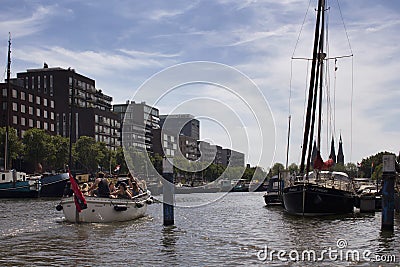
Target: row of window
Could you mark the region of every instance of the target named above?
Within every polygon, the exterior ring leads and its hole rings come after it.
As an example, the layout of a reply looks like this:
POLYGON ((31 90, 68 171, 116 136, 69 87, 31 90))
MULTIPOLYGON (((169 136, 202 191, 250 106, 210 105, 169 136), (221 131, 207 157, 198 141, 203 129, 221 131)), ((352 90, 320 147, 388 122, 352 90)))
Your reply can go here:
MULTIPOLYGON (((35 102, 36 104, 45 106, 45 107, 49 106, 52 108, 54 108, 54 101, 52 100, 48 100, 48 99, 44 97, 42 98, 39 96, 33 97, 35 96, 31 94, 27 94, 28 96, 28 102, 33 103, 35 102)), ((26 95, 26 93, 21 91, 20 94, 20 99, 24 101, 26 101, 27 100, 26 95)), ((14 89, 12 89, 12 97, 16 99, 18 98, 18 91, 14 89)), ((7 97, 7 89, 3 87, 2 94, 5 97, 7 97)))
POLYGON ((35 127, 39 129, 49 130, 53 132, 55 129, 55 125, 52 123, 44 122, 37 120, 36 121, 33 119, 28 119, 24 117, 19 117, 15 115, 13 117, 13 124, 18 125, 31 127, 35 127))
MULTIPOLYGON (((36 81, 37 81, 35 84, 35 76, 31 76, 31 89, 33 89, 37 88, 39 92, 41 91, 41 87, 42 85, 41 80, 41 76, 37 76, 36 81)), ((43 77, 43 89, 44 93, 47 93, 48 81, 47 77, 45 74, 43 77)), ((49 75, 49 84, 50 94, 54 93, 53 92, 53 76, 51 75, 49 75)), ((27 75, 25 78, 25 88, 28 89, 29 89, 29 78, 27 75)))
MULTIPOLYGON (((20 112, 24 114, 28 112, 29 115, 35 115, 35 113, 37 117, 44 117, 45 119, 49 118, 53 121, 55 117, 54 112, 50 112, 47 110, 43 110, 39 108, 35 108, 31 106, 26 107, 23 103, 19 107, 18 103, 13 102, 12 105, 12 110, 16 112, 20 111, 20 112)), ((6 110, 6 102, 4 102, 3 105, 3 109, 6 110)))

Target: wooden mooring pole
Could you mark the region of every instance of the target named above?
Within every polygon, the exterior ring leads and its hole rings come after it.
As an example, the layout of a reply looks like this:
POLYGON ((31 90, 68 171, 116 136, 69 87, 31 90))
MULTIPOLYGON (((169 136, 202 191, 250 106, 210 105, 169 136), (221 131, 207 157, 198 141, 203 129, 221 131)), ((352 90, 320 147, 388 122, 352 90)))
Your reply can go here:
POLYGON ((166 226, 174 225, 174 190, 173 167, 173 163, 172 158, 163 158, 163 179, 164 177, 163 184, 163 225, 166 226))
POLYGON ((381 230, 385 230, 392 231, 394 230, 394 196, 395 174, 395 155, 383 155, 383 173, 382 178, 383 182, 382 193, 382 219, 381 230))

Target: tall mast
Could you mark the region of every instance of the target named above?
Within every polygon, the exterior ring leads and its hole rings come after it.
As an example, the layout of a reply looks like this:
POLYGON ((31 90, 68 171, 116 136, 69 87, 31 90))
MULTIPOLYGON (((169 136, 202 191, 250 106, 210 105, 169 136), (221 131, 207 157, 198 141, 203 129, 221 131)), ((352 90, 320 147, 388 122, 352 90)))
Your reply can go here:
POLYGON ((4 167, 5 172, 8 168, 8 164, 9 144, 8 145, 9 133, 10 113, 10 101, 11 85, 10 81, 11 71, 11 33, 9 33, 8 50, 7 74, 7 101, 6 105, 7 109, 6 114, 6 127, 5 142, 5 146, 4 167))
POLYGON ((308 95, 308 100, 306 117, 303 140, 302 153, 300 167, 300 173, 304 175, 305 159, 306 153, 308 145, 308 139, 310 132, 311 115, 314 97, 314 92, 313 94, 314 89, 316 74, 315 74, 317 62, 318 54, 318 49, 320 34, 320 30, 319 32, 320 27, 321 13, 324 0, 318 0, 318 7, 316 24, 315 31, 314 39, 313 56, 311 70, 311 74, 308 95))
POLYGON ((321 148, 320 146, 321 142, 322 114, 322 102, 323 80, 324 68, 323 70, 324 63, 323 65, 326 54, 324 52, 324 46, 325 24, 325 0, 323 0, 322 13, 321 12, 322 20, 320 38, 319 50, 319 54, 318 56, 320 73, 319 82, 319 111, 318 126, 317 147, 319 152, 321 148))

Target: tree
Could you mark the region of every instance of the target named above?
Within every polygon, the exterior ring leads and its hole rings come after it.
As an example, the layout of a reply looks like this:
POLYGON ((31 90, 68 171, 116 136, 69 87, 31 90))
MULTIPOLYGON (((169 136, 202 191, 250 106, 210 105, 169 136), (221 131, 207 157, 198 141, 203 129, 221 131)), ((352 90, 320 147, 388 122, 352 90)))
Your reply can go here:
MULTIPOLYGON (((23 152, 24 147, 22 142, 19 139, 17 135, 17 131, 13 128, 9 128, 8 145, 8 159, 7 166, 9 166, 9 168, 12 168, 11 164, 12 160, 14 160, 20 156, 23 152)), ((4 153, 5 151, 6 128, 2 127, 1 129, 0 127, 0 149, 1 153, 4 153)))
POLYGON ((50 135, 46 134, 44 130, 35 128, 32 128, 27 130, 24 134, 22 142, 23 142, 25 149, 25 156, 27 160, 34 164, 37 171, 41 171, 39 165, 46 166, 50 154, 51 148, 51 140, 50 135))
POLYGON ((284 165, 280 163, 275 163, 271 169, 268 175, 269 178, 274 177, 272 176, 278 175, 281 171, 285 169, 284 165))
POLYGON ((59 135, 55 135, 57 136, 51 136, 50 141, 50 148, 49 150, 50 152, 48 156, 47 162, 50 169, 57 170, 64 169, 65 165, 68 163, 69 157, 69 139, 61 136, 59 135))
POLYGON ((350 177, 357 177, 358 174, 357 165, 353 163, 349 162, 350 163, 346 163, 345 166, 346 172, 349 176, 350 177))
POLYGON ((380 152, 365 159, 362 159, 361 163, 360 172, 360 177, 372 177, 373 171, 374 173, 374 168, 381 164, 383 159, 383 155, 394 155, 394 153, 393 153, 385 151, 384 152, 380 152))
POLYGON ((76 155, 75 161, 81 166, 89 172, 93 172, 97 170, 100 162, 100 160, 103 156, 103 155, 95 141, 94 138, 86 136, 81 136, 77 141, 74 146, 76 155))
POLYGON ((290 174, 296 173, 297 175, 299 172, 299 168, 297 164, 293 163, 290 165, 289 165, 288 169, 290 174))

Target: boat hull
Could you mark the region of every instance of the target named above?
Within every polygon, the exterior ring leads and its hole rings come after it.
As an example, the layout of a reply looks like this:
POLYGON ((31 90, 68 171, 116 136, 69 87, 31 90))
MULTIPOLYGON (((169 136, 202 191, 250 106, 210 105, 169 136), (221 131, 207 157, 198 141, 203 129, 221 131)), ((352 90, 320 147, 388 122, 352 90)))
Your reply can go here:
POLYGON ((149 199, 143 197, 131 200, 125 199, 116 199, 92 197, 86 197, 87 208, 79 212, 76 211, 76 207, 74 201, 74 197, 63 198, 60 204, 62 208, 66 221, 70 222, 85 223, 101 223, 120 222, 133 220, 144 216, 146 212, 148 204, 146 200, 149 199))
POLYGON ((3 183, 0 184, 0 198, 37 198, 39 194, 38 188, 30 182, 28 181, 18 181, 14 183, 13 182, 3 183))
POLYGON ((69 180, 69 174, 67 173, 60 173, 60 174, 45 176, 40 179, 41 184, 40 197, 62 197, 67 183, 69 180))
POLYGON ((289 214, 312 216, 319 215, 345 214, 354 212, 354 195, 347 191, 330 188, 309 184, 299 184, 285 188, 283 192, 283 200, 285 209, 289 214))

